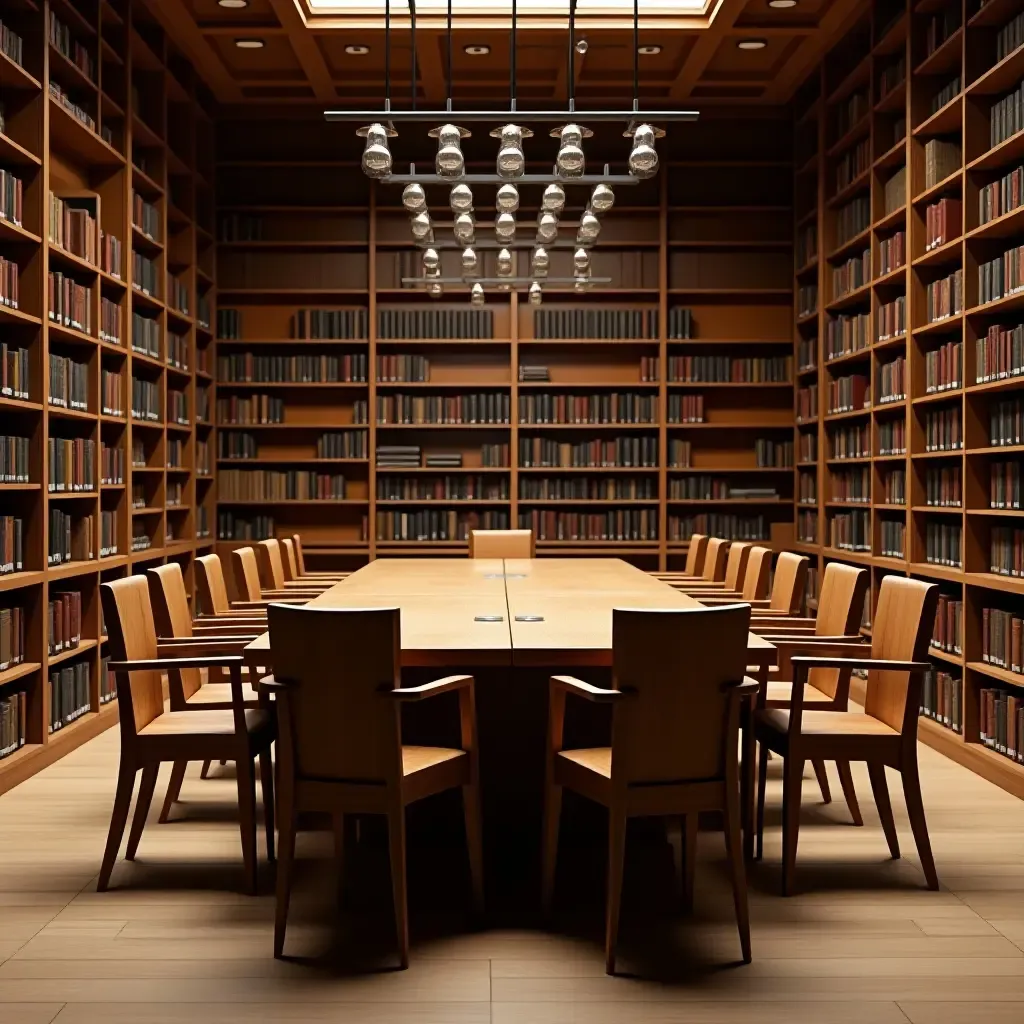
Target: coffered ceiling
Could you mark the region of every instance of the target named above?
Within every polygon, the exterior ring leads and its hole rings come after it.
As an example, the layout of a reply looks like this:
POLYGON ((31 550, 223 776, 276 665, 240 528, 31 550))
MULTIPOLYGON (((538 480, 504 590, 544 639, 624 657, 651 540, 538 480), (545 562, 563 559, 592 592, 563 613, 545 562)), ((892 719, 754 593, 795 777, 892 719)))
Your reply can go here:
MULTIPOLYGON (((190 58, 223 104, 304 104, 337 107, 381 107, 385 92, 384 0, 245 0, 227 0, 146 0, 174 43, 190 58)), ((640 88, 641 105, 648 108, 785 103, 824 52, 863 10, 863 0, 797 0, 793 6, 773 7, 770 0, 640 0, 640 35, 640 88)), ((453 108, 505 105, 510 92, 510 5, 486 0, 455 0, 451 65, 453 108)), ((587 53, 575 58, 574 85, 578 106, 628 105, 632 99, 633 43, 631 3, 620 0, 578 0, 575 38, 587 40, 587 53)), ((567 0, 518 0, 516 96, 521 110, 565 104, 568 90, 567 0)), ((443 107, 448 87, 445 0, 417 0, 416 101, 425 108, 443 107)), ((392 0, 391 89, 394 107, 411 103, 412 49, 408 0, 392 0)))

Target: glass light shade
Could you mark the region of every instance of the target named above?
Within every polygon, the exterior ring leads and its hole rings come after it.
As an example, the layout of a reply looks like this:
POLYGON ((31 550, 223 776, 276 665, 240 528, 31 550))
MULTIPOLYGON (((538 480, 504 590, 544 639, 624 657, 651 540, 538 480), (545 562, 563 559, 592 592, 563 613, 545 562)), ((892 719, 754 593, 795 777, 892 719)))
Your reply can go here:
POLYGON ((380 178, 389 174, 392 166, 392 160, 387 141, 387 133, 384 127, 378 123, 374 123, 367 128, 365 145, 362 157, 362 168, 365 174, 372 178, 380 178))
POLYGON ((614 205, 615 199, 614 193, 610 186, 602 183, 595 186, 591 194, 589 205, 590 209, 597 215, 603 214, 611 210, 614 205))
POLYGON ((578 125, 568 124, 561 131, 560 146, 556 159, 556 164, 560 174, 566 177, 579 177, 584 173, 585 165, 585 160, 582 148, 582 132, 578 125))
POLYGON ((513 256, 507 248, 503 248, 498 252, 497 259, 497 274, 500 276, 512 276, 513 270, 513 256))
POLYGON ((589 283, 587 279, 582 277, 576 277, 574 285, 574 291, 577 293, 585 293, 589 287, 589 283))
POLYGON ((431 278, 437 278, 441 276, 441 269, 439 265, 432 267, 424 267, 424 278, 430 279, 431 278))
POLYGON ((432 232, 432 223, 429 213, 425 212, 420 212, 413 216, 410 221, 411 229, 414 238, 421 241, 426 240, 427 236, 432 232))
POLYGON ((574 267, 578 273, 587 271, 590 267, 591 259, 590 254, 586 249, 578 248, 575 252, 573 257, 574 267))
POLYGON ((514 240, 516 228, 516 221, 514 215, 506 212, 498 215, 495 221, 495 233, 498 241, 505 242, 511 242, 514 240))
POLYGON ((467 245, 472 245, 475 239, 475 225, 473 216, 469 213, 461 213, 456 216, 453 225, 453 232, 456 239, 460 244, 467 245))
POLYGON ((478 257, 475 249, 471 247, 466 247, 461 256, 461 262, 464 273, 471 274, 478 268, 478 257))
POLYGON ((435 162, 436 173, 440 176, 452 178, 461 176, 464 170, 464 159, 461 149, 461 131, 456 125, 446 124, 438 130, 438 149, 435 162))
POLYGON ((649 178, 656 173, 658 165, 658 158, 655 148, 655 133, 651 126, 644 124, 636 128, 633 139, 633 145, 628 162, 630 174, 638 178, 649 178))
POLYGON ((542 304, 543 297, 540 283, 536 281, 533 281, 530 286, 528 294, 529 298, 529 303, 534 306, 538 306, 542 304))
POLYGON ((537 277, 542 277, 547 276, 550 265, 550 259, 546 249, 541 246, 537 246, 533 251, 531 257, 531 267, 533 275, 537 277))
POLYGON ((450 192, 450 208, 454 214, 473 212, 473 194, 471 188, 467 185, 463 183, 453 186, 450 192))
POLYGON ((415 183, 411 183, 405 186, 402 195, 402 201, 406 210, 411 213, 417 213, 426 210, 426 198, 424 188, 419 184, 415 183))
POLYGON ((499 283, 497 287, 499 292, 510 292, 512 287, 511 283, 503 281, 499 283))
POLYGON ((537 229, 537 239, 542 242, 547 243, 551 243, 557 238, 558 230, 558 219, 554 214, 544 211, 538 220, 537 229))
POLYGON ((439 268, 440 264, 440 258, 436 249, 432 248, 427 248, 422 255, 422 262, 425 272, 439 268))
POLYGON ((514 184, 503 184, 498 190, 496 196, 496 207, 499 212, 509 213, 513 213, 518 210, 520 201, 518 191, 514 184))
POLYGON ((552 183, 546 187, 542 196, 541 206, 541 210, 551 212, 558 216, 563 211, 566 199, 564 190, 558 183, 552 183))
POLYGON ((497 174, 503 178, 513 178, 521 176, 525 169, 525 158, 522 146, 523 129, 516 125, 510 124, 503 127, 501 131, 501 142, 496 164, 497 174))
POLYGON ((597 238, 600 232, 601 225, 599 220, 589 208, 584 211, 580 219, 577 236, 577 239, 580 244, 592 244, 597 238))
POLYGON ((480 283, 473 283, 471 290, 471 304, 475 306, 483 306, 485 301, 484 289, 480 283))
POLYGON ((442 297, 444 290, 443 284, 439 282, 430 282, 427 287, 427 291, 430 296, 434 298, 442 297))

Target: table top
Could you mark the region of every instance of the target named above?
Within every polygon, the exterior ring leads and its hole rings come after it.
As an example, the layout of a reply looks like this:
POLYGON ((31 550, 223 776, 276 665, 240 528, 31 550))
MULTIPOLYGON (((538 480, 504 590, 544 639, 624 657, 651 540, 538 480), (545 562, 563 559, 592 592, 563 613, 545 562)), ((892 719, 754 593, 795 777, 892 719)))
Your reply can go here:
MULTIPOLYGON (((310 601, 309 605, 326 609, 400 607, 403 664, 448 666, 501 665, 543 666, 611 665, 612 612, 616 608, 681 609, 701 607, 699 603, 620 559, 542 559, 524 560, 418 559, 377 559, 310 601)), ((776 663, 775 646, 753 633, 748 634, 748 663, 765 666, 776 663)), ((247 663, 271 668, 269 634, 264 634, 246 648, 247 663)))

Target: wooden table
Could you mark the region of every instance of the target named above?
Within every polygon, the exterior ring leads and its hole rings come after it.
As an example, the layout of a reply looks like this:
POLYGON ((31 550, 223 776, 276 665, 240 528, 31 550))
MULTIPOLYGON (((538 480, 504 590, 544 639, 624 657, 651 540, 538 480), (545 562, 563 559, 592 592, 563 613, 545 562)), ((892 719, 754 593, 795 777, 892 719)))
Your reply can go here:
MULTIPOLYGON (((696 608, 700 603, 619 559, 465 560, 467 559, 377 559, 309 602, 313 606, 334 609, 396 607, 400 608, 403 668, 436 668, 438 676, 452 671, 501 670, 502 682, 477 679, 485 788, 489 738, 492 750, 528 738, 510 734, 509 723, 526 724, 542 748, 548 671, 608 669, 612 663, 612 620, 614 608, 696 608), (504 705, 493 709, 494 723, 488 730, 488 689, 500 691, 504 705), (519 699, 518 716, 508 708, 519 699), (532 705, 521 691, 532 690, 532 705)), ((753 857, 755 756, 748 709, 744 717, 742 790, 745 850, 753 857)), ((769 667, 777 663, 777 648, 752 632, 748 636, 747 662, 764 687, 769 667)), ((245 648, 244 656, 248 665, 273 670, 273 653, 266 633, 245 648)))

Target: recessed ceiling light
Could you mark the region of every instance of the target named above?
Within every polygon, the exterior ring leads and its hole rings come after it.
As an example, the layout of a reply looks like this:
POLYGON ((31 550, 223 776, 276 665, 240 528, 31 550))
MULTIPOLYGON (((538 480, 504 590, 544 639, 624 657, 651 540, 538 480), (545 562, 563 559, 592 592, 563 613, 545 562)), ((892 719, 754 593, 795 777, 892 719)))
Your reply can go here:
POLYGON ((469 55, 488 55, 490 52, 490 47, 487 45, 466 45, 464 48, 464 52, 469 55))
POLYGON ((262 39, 254 38, 242 38, 234 40, 236 47, 242 49, 259 49, 264 47, 264 42, 262 39))
POLYGON ((642 55, 654 55, 658 54, 662 51, 662 47, 659 45, 643 45, 638 47, 638 53, 642 55))
POLYGON ((736 44, 739 49, 744 50, 759 50, 764 48, 768 45, 765 39, 740 39, 736 44))
POLYGON ((220 7, 232 9, 242 9, 248 6, 249 0, 217 0, 220 7))
POLYGON ((777 9, 789 9, 797 6, 797 0, 768 0, 768 6, 777 9))
POLYGON ((365 55, 369 53, 369 47, 361 44, 352 44, 345 47, 345 53, 351 55, 365 55))

